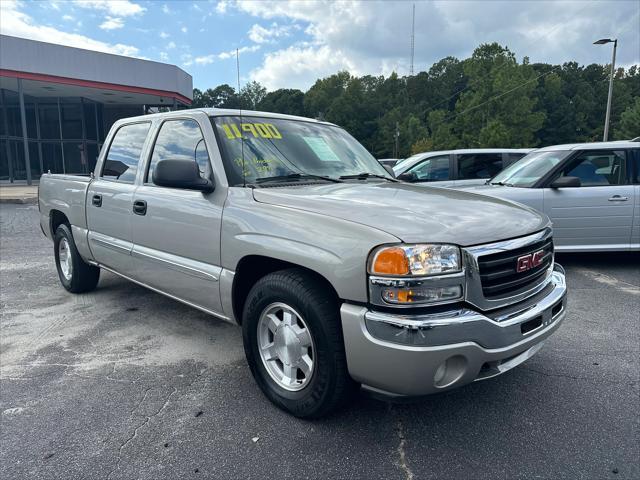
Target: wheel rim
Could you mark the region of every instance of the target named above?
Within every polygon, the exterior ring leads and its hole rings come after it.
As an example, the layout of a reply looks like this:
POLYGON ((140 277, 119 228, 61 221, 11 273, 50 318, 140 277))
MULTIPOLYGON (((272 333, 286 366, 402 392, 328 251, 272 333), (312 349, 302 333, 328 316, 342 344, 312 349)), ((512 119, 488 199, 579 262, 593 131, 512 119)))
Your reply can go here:
POLYGON ((263 363, 270 377, 275 381, 278 386, 290 391, 298 391, 304 388, 309 382, 313 374, 315 361, 315 348, 311 333, 303 319, 293 308, 283 303, 273 303, 266 307, 259 318, 258 327, 258 349, 263 363))
POLYGON ((63 237, 59 243, 58 249, 58 253, 60 269, 63 275, 66 280, 71 280, 72 274, 72 259, 70 246, 68 240, 63 237))

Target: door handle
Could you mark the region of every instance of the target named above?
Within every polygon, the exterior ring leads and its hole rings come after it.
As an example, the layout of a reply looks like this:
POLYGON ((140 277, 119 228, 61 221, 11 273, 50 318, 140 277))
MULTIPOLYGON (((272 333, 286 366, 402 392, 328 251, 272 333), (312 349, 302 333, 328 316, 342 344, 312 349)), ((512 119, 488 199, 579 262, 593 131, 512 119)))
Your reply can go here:
POLYGON ((102 195, 97 194, 92 196, 92 205, 97 207, 101 207, 102 205, 102 195))
POLYGON ((609 198, 608 197, 608 201, 613 202, 618 202, 627 201, 628 199, 628 197, 619 195, 614 195, 609 198))
POLYGON ((146 215, 147 208, 147 204, 146 201, 142 200, 135 200, 133 204, 133 212, 138 215, 146 215))

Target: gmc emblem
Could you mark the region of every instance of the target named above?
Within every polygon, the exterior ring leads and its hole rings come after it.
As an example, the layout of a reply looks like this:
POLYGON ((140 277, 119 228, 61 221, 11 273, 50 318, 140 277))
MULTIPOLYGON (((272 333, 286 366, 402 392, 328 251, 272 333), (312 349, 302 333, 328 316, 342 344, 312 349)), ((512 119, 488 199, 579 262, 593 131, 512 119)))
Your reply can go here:
POLYGON ((517 259, 516 270, 519 273, 524 272, 541 265, 545 254, 544 250, 539 250, 539 251, 523 256, 522 256, 517 259))

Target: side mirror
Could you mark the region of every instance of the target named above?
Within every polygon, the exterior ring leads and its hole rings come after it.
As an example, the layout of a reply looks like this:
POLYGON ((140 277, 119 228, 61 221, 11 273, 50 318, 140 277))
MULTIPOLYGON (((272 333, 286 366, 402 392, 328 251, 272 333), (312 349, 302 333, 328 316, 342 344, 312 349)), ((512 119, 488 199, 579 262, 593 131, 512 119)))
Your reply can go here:
POLYGON ((550 185, 551 188, 580 187, 581 186, 581 182, 579 178, 574 176, 567 176, 563 177, 560 177, 553 181, 550 185))
POLYGON ((393 169, 390 165, 384 164, 382 164, 383 168, 394 178, 395 178, 395 173, 393 169))
POLYGON ((417 175, 413 172, 405 172, 397 176, 397 179, 407 182, 416 182, 418 179, 417 175))
POLYGON ((176 160, 169 159, 158 162, 153 171, 153 181, 155 185, 173 188, 197 190, 207 193, 214 191, 214 185, 212 181, 201 177, 198 165, 195 161, 176 160))

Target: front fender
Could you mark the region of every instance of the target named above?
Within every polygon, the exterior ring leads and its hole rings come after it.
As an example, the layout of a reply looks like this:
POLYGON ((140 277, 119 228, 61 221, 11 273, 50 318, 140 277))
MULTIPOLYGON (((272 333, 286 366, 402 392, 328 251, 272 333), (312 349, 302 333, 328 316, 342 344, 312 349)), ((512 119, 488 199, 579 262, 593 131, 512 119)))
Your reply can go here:
POLYGON ((302 266, 316 272, 330 282, 341 299, 362 302, 367 302, 366 262, 369 252, 379 244, 400 242, 397 237, 374 228, 337 218, 291 208, 255 202, 248 189, 230 188, 223 215, 221 243, 222 266, 234 272, 242 258, 252 254, 269 257, 302 266))

